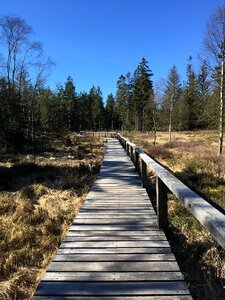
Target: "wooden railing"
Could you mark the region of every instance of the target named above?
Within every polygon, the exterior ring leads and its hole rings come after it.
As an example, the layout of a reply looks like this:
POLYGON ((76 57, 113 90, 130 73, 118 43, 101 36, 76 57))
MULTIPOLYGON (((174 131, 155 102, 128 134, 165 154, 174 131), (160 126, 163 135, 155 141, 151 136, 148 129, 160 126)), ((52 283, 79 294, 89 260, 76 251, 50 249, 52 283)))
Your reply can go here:
POLYGON ((143 186, 146 187, 148 181, 147 176, 147 169, 150 168, 156 175, 156 209, 159 228, 165 229, 168 224, 168 220, 167 216, 168 212, 167 207, 168 193, 168 189, 176 196, 191 213, 210 233, 219 244, 225 249, 225 215, 223 214, 189 188, 171 173, 150 157, 141 149, 119 134, 117 134, 117 137, 124 148, 127 152, 141 176, 143 186))

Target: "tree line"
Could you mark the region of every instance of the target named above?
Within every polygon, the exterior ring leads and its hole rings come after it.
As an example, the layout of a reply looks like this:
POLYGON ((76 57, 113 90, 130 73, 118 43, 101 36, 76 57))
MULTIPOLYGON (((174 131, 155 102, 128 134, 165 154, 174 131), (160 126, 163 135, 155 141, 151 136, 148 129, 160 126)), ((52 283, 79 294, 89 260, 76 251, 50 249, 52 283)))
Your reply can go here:
POLYGON ((51 60, 44 55, 41 43, 32 41, 32 29, 22 18, 9 16, 2 17, 0 21, 0 42, 1 46, 0 61, 0 141, 2 146, 9 150, 22 150, 27 145, 34 145, 39 136, 44 133, 91 130, 127 130, 148 131, 167 130, 169 142, 172 138, 172 131, 178 130, 219 129, 219 147, 218 154, 222 153, 224 122, 224 83, 225 37, 224 25, 225 21, 225 5, 221 5, 209 20, 204 40, 200 67, 198 73, 193 68, 191 55, 188 59, 186 69, 186 79, 182 82, 176 65, 171 66, 166 79, 154 84, 154 89, 152 78, 153 74, 146 59, 142 58, 134 72, 125 73, 118 78, 116 93, 108 95, 105 104, 100 87, 93 87, 87 92, 77 93, 75 84, 72 77, 68 76, 64 84, 58 86, 55 91, 45 87, 45 81, 46 75, 53 64, 51 60))

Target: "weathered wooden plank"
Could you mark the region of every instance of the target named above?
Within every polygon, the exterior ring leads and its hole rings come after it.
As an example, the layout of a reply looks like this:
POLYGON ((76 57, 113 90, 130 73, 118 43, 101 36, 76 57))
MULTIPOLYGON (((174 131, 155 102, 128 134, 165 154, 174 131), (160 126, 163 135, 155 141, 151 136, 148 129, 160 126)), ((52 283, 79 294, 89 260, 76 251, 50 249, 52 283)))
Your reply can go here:
POLYGON ((164 232, 161 230, 153 228, 152 230, 140 230, 132 231, 120 230, 122 231, 114 230, 76 230, 70 229, 68 232, 67 236, 73 235, 82 236, 126 236, 132 236, 130 237, 137 236, 135 237, 142 236, 161 235, 165 236, 164 232))
POLYGON ((123 219, 130 218, 137 218, 148 219, 156 215, 154 211, 148 212, 137 212, 129 213, 112 212, 109 211, 109 212, 102 210, 104 211, 96 213, 92 212, 79 212, 79 213, 76 218, 77 219, 90 218, 94 217, 95 218, 104 218, 108 217, 113 218, 125 218, 123 219))
POLYGON ((174 261, 175 259, 174 255, 172 253, 158 254, 121 254, 118 253, 114 254, 57 254, 53 259, 53 261, 174 261))
POLYGON ((126 248, 151 247, 169 247, 169 245, 168 241, 113 241, 105 242, 107 241, 87 242, 78 242, 80 241, 74 242, 69 242, 63 241, 61 245, 61 248, 67 248, 71 247, 80 248, 112 248, 117 247, 126 248))
POLYGON ((146 208, 139 208, 138 211, 134 208, 125 209, 121 207, 119 208, 108 207, 106 208, 96 207, 92 208, 90 207, 86 207, 86 209, 83 205, 82 209, 80 209, 79 213, 87 213, 91 212, 94 213, 98 213, 100 214, 106 212, 104 213, 109 213, 116 214, 114 213, 124 214, 128 214, 126 215, 138 213, 147 214, 152 214, 154 210, 150 207, 149 206, 146 208))
POLYGON ((82 219, 76 219, 73 221, 73 225, 78 224, 86 224, 84 225, 92 224, 96 225, 101 224, 108 224, 112 226, 115 225, 126 225, 124 226, 131 225, 137 225, 139 226, 144 225, 148 225, 153 226, 156 224, 157 220, 157 219, 155 216, 150 219, 152 220, 146 219, 147 220, 135 218, 124 219, 116 218, 102 218, 98 219, 94 218, 94 219, 89 218, 85 219, 81 218, 82 219))
MULTIPOLYGON (((146 209, 151 207, 151 205, 149 204, 140 204, 124 203, 118 203, 116 204, 110 204, 110 207, 111 205, 112 209, 123 210, 132 209, 136 210, 141 209, 146 209)), ((109 208, 109 204, 105 203, 107 204, 102 203, 104 204, 89 204, 88 207, 85 203, 84 208, 87 208, 92 209, 90 208, 97 209, 105 209, 107 210, 109 208)))
POLYGON ((124 203, 148 203, 149 205, 149 199, 142 198, 142 196, 137 196, 136 198, 132 198, 135 196, 131 196, 127 197, 126 198, 119 195, 118 196, 110 197, 105 197, 100 198, 100 197, 93 199, 94 198, 85 200, 85 204, 97 203, 98 202, 102 203, 106 202, 113 203, 119 203, 117 202, 124 203))
POLYGON ((159 254, 170 253, 172 252, 170 247, 157 247, 149 248, 151 247, 145 248, 146 247, 130 248, 64 248, 60 247, 57 252, 59 254, 140 254, 138 253, 152 254, 156 253, 159 254))
POLYGON ((127 272, 162 271, 180 271, 176 261, 171 262, 170 260, 165 262, 161 261, 154 262, 150 261, 139 262, 135 261, 118 261, 109 262, 103 261, 99 262, 99 261, 95 262, 91 261, 87 262, 86 261, 76 262, 78 261, 73 262, 69 261, 63 262, 53 261, 46 270, 49 271, 70 271, 68 272, 87 271, 92 272, 97 271, 120 272, 127 272))
POLYGON ((100 281, 135 281, 139 280, 140 281, 179 281, 184 279, 180 272, 154 272, 156 271, 148 272, 94 272, 96 271, 88 272, 52 272, 48 271, 43 278, 43 281, 100 281))
POLYGON ((126 189, 134 190, 136 188, 140 186, 140 184, 139 183, 133 184, 135 183, 128 185, 130 184, 124 184, 122 185, 122 182, 121 184, 113 183, 109 184, 111 183, 106 184, 105 182, 105 184, 101 183, 102 184, 98 183, 100 184, 95 184, 93 185, 93 189, 97 188, 101 188, 101 189, 105 188, 109 188, 111 187, 113 189, 118 188, 122 186, 123 186, 123 188, 126 189))
MULTIPOLYGON (((127 194, 141 195, 146 196, 147 194, 147 192, 141 187, 136 187, 136 186, 131 189, 130 189, 126 186, 120 186, 116 189, 113 189, 115 188, 109 186, 107 190, 106 188, 103 192, 103 188, 99 185, 99 187, 93 187, 89 194, 88 193, 88 197, 92 197, 97 195, 103 195, 103 193, 107 195, 108 194, 112 194, 112 195, 120 193, 127 194)), ((105 185, 104 187, 105 188, 105 185)))
POLYGON ((93 219, 106 219, 108 218, 118 220, 122 219, 124 220, 128 219, 129 220, 147 220, 156 219, 156 217, 154 213, 146 215, 147 214, 134 214, 126 215, 116 214, 115 212, 111 213, 103 212, 98 214, 89 212, 90 213, 82 213, 78 216, 80 217, 75 218, 74 221, 80 219, 80 220, 93 219))
POLYGON ((124 203, 120 204, 119 203, 117 204, 109 204, 91 204, 87 206, 85 203, 84 208, 87 209, 102 209, 109 210, 109 206, 112 209, 121 209, 125 210, 128 209, 132 209, 136 211, 138 211, 142 209, 144 209, 144 210, 149 208, 152 206, 149 204, 122 204, 124 203))
POLYGON ((181 295, 190 294, 185 283, 180 281, 168 282, 131 282, 107 282, 107 284, 100 282, 42 282, 39 286, 36 292, 37 295, 76 295, 81 296, 90 295, 94 296, 105 295, 112 295, 112 296, 116 295, 120 296, 129 295, 127 296, 134 295, 181 295))
POLYGON ((84 223, 87 221, 86 225, 88 225, 88 223, 95 223, 97 226, 99 222, 106 225, 108 225, 104 223, 108 223, 112 225, 112 226, 117 225, 121 225, 121 223, 127 223, 133 222, 133 223, 129 225, 135 225, 143 223, 143 225, 147 223, 149 224, 153 223, 154 224, 157 219, 155 215, 154 214, 145 216, 143 217, 142 215, 138 216, 133 215, 129 216, 126 216, 126 218, 123 218, 123 216, 118 215, 106 214, 105 217, 103 213, 97 216, 93 215, 90 214, 88 218, 88 216, 82 216, 79 218, 75 218, 73 221, 73 225, 76 224, 84 223), (107 222, 110 218, 112 221, 111 223, 107 222), (118 222, 119 222, 119 224, 115 224, 118 222), (96 220, 96 222, 93 221, 96 220))
MULTIPOLYGON (((121 296, 123 297, 117 296, 104 296, 98 295, 98 299, 103 300, 192 300, 192 297, 188 295, 183 295, 179 296, 173 295, 175 296, 169 296, 165 295, 161 296, 133 296, 135 297, 129 296, 121 296)), ((56 296, 48 295, 46 299, 46 296, 35 296, 31 299, 36 300, 83 300, 96 300, 96 296, 80 296, 56 296)))
POLYGON ((132 230, 147 230, 147 229, 151 230, 151 228, 155 228, 157 225, 156 223, 152 223, 152 225, 131 225, 127 224, 129 225, 104 225, 96 224, 98 225, 93 224, 89 225, 82 224, 72 225, 71 228, 73 230, 111 230, 132 230))
POLYGON ((102 200, 104 201, 99 200, 95 200, 89 201, 85 203, 85 206, 94 205, 94 206, 97 205, 109 205, 111 206, 120 204, 119 205, 123 204, 121 205, 127 205, 128 208, 130 204, 131 205, 136 205, 137 207, 142 204, 143 205, 148 205, 149 203, 149 201, 128 201, 130 200, 124 201, 121 203, 121 199, 120 201, 118 197, 118 200, 113 200, 115 201, 109 200, 102 200))
POLYGON ((116 176, 118 177, 98 178, 96 179, 95 184, 110 184, 129 185, 135 185, 140 186, 141 182, 140 178, 138 178, 127 176, 129 177, 121 176, 116 176))
POLYGON ((63 241, 86 241, 90 241, 94 242, 101 241, 167 241, 166 237, 161 235, 162 236, 155 235, 157 236, 151 235, 153 236, 140 236, 142 237, 128 236, 105 236, 101 237, 96 235, 97 236, 93 236, 79 237, 67 234, 63 241))
POLYGON ((112 192, 113 190, 117 192, 119 191, 130 190, 130 192, 133 191, 139 190, 139 185, 130 185, 126 184, 122 185, 121 183, 121 185, 115 184, 94 184, 92 190, 93 191, 100 191, 101 189, 101 192, 103 188, 106 189, 106 187, 109 191, 111 188, 112 192), (115 189, 116 186, 116 191, 115 189))
POLYGON ((89 195, 88 193, 88 197, 94 197, 106 195, 113 195, 111 196, 118 195, 118 193, 120 193, 125 196, 127 195, 131 195, 132 193, 132 191, 135 196, 141 195, 145 197, 147 196, 147 192, 143 190, 142 189, 141 191, 142 187, 136 187, 130 188, 129 186, 125 186, 121 188, 121 186, 117 186, 117 189, 116 189, 112 186, 107 186, 109 187, 99 185, 98 189, 96 188, 91 191, 89 195))

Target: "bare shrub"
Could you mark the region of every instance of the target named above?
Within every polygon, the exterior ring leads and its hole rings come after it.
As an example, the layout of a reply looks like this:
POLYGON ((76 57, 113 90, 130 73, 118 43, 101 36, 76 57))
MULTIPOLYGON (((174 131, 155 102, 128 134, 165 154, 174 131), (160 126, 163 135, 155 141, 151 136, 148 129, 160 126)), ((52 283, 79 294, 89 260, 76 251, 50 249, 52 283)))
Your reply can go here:
POLYGON ((152 147, 148 149, 147 148, 147 153, 154 158, 159 159, 169 159, 173 158, 174 155, 173 154, 169 149, 162 146, 154 146, 156 147, 152 147))

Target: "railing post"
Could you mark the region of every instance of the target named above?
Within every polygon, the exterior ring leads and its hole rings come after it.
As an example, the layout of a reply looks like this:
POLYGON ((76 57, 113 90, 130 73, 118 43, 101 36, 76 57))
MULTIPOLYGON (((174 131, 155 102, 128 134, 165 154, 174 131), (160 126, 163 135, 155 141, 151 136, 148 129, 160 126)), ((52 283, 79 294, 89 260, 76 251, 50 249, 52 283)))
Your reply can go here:
POLYGON ((129 148, 130 146, 127 142, 126 147, 127 154, 129 157, 129 148))
POLYGON ((146 186, 147 180, 147 166, 146 162, 142 159, 141 160, 141 175, 142 185, 145 189, 146 186))
POLYGON ((157 175, 156 180, 156 200, 157 212, 158 226, 160 229, 164 229, 168 228, 168 204, 167 187, 159 177, 157 175))
POLYGON ((139 153, 135 150, 135 167, 136 171, 140 174, 139 158, 139 153))
POLYGON ((130 149, 130 157, 132 162, 134 163, 134 148, 131 144, 130 149))

